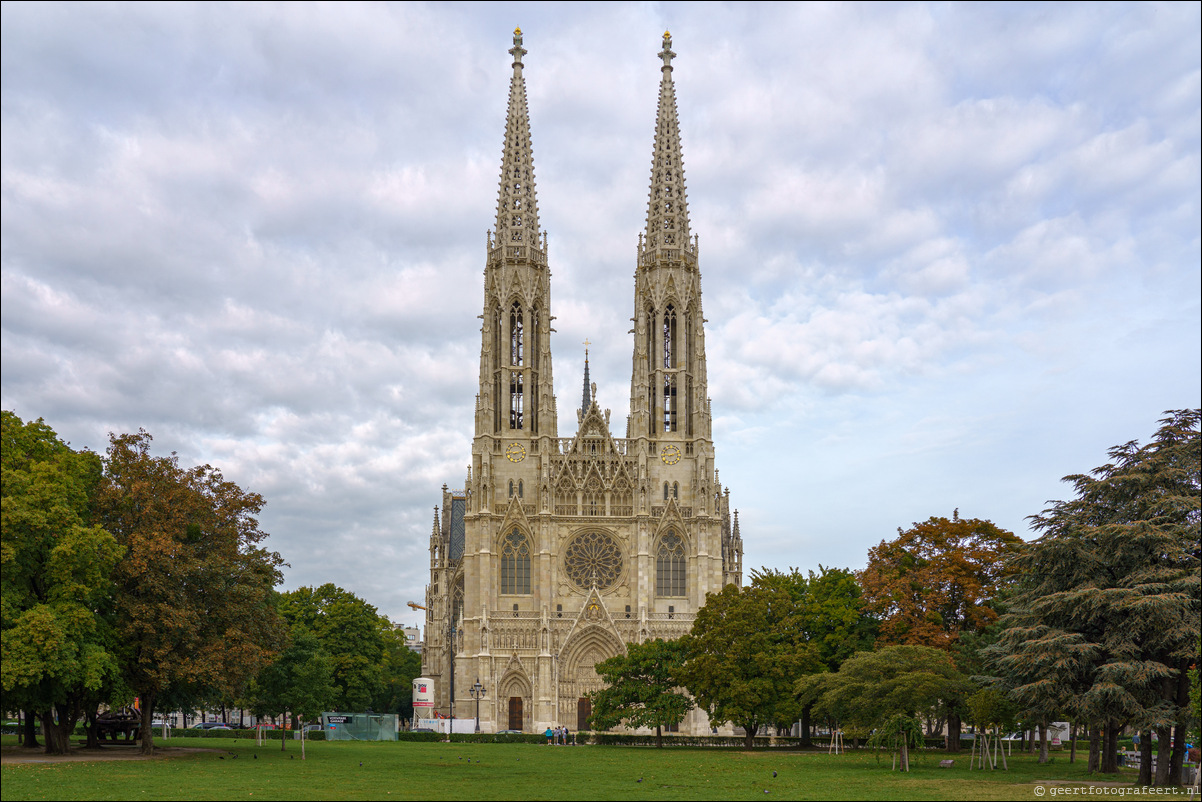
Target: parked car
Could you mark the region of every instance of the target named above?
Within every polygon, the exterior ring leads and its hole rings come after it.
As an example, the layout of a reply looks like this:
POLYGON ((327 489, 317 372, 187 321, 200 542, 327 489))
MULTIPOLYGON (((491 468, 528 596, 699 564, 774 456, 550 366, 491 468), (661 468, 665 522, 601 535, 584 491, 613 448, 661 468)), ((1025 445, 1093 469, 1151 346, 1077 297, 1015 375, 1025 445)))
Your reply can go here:
POLYGON ((211 729, 222 729, 227 730, 232 729, 230 726, 222 722, 198 722, 190 726, 190 729, 208 730, 211 729))

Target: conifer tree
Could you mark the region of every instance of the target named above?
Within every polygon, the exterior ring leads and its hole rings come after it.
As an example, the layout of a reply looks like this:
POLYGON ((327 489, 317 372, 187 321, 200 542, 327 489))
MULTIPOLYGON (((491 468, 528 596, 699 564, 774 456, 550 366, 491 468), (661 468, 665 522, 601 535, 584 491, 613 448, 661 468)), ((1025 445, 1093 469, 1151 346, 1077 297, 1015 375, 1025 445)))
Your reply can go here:
POLYGON ((1128 442, 1110 450, 1111 462, 1087 474, 1065 477, 1076 489, 1076 498, 1058 502, 1030 520, 1043 535, 1013 561, 1023 579, 995 654, 995 665, 1012 685, 1014 698, 1026 707, 1063 706, 1106 733, 1099 746, 1101 772, 1117 771, 1117 733, 1124 724, 1159 733, 1163 750, 1173 741, 1172 755, 1162 755, 1156 777, 1144 776, 1156 784, 1179 784, 1189 710, 1187 669, 1197 661, 1202 602, 1199 577, 1200 476, 1202 472, 1202 441, 1199 434, 1200 409, 1169 411, 1151 443, 1128 442))

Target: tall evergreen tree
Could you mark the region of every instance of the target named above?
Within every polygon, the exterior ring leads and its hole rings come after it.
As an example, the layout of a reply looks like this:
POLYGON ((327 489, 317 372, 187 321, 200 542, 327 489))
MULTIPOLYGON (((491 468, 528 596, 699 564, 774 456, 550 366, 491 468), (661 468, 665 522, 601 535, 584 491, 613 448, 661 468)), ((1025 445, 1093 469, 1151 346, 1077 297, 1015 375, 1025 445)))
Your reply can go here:
POLYGON ((1142 446, 1135 440, 1110 449, 1111 462, 1085 475, 1066 476, 1076 491, 1075 499, 1058 501, 1031 521, 1043 535, 1013 561, 1022 580, 995 655, 995 665, 1012 684, 1014 697, 1025 707, 1064 705, 1106 732, 1100 746, 1100 770, 1108 773, 1117 770, 1117 732, 1123 724, 1159 733, 1163 750, 1172 741, 1172 755, 1162 755, 1156 776, 1145 778, 1157 784, 1179 784, 1186 731, 1191 716, 1188 704, 1188 668, 1197 661, 1202 600, 1199 576, 1199 524, 1202 513, 1202 440, 1199 433, 1200 409, 1169 411, 1151 443, 1142 446))

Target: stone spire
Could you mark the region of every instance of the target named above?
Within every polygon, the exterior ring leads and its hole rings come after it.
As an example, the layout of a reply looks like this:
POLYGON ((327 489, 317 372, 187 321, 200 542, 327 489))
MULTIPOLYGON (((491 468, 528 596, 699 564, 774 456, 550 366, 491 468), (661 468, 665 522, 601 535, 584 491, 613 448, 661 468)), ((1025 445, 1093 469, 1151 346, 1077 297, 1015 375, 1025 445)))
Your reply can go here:
POLYGON ((580 412, 582 420, 587 413, 591 403, 590 382, 588 354, 588 348, 589 342, 586 338, 585 345, 585 356, 583 378, 582 403, 580 412))
MULTIPOLYGON (((646 230, 639 235, 638 264, 635 276, 634 343, 628 437, 703 439, 710 441, 712 424, 708 403, 704 333, 697 240, 690 233, 673 74, 671 35, 665 31, 660 57, 663 61, 655 130, 646 230)), ((708 446, 694 454, 707 453, 708 446)))
POLYGON ((513 36, 514 47, 508 51, 513 57, 513 74, 511 78, 495 231, 498 246, 527 245, 538 249, 540 245, 538 213, 534 177, 531 137, 522 59, 527 52, 522 46, 522 31, 517 27, 513 36))
POLYGON ((658 249, 679 249, 688 245, 690 236, 678 117, 671 62, 676 55, 671 49, 671 36, 666 30, 663 36, 663 50, 658 54, 663 61, 652 162, 650 191, 645 234, 642 245, 642 254, 652 254, 658 249))
MULTIPOLYGON (((488 233, 480 365, 480 400, 476 412, 476 437, 510 436, 519 439, 542 435, 556 437, 555 405, 550 346, 552 321, 546 234, 539 229, 529 117, 523 71, 522 31, 514 31, 513 46, 509 51, 513 59, 501 167, 495 230, 488 233)), ((481 466, 477 468, 477 482, 488 479, 481 466)), ((490 439, 480 453, 492 450, 490 439)))

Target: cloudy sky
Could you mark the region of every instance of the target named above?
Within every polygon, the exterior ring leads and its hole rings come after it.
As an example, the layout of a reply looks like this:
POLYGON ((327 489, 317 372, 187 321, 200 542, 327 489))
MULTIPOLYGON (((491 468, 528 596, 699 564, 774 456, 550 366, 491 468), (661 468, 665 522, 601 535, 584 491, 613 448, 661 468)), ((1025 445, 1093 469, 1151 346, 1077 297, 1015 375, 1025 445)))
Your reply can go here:
POLYGON ((212 464, 268 501, 261 523, 289 564, 287 587, 336 581, 400 621, 417 621, 404 602, 423 597, 431 516, 443 483, 462 487, 470 450, 486 233, 494 220, 513 26, 523 27, 541 221, 550 234, 560 434, 573 433, 585 337, 600 401, 620 421, 628 409, 634 252, 645 215, 662 31, 671 29, 693 231, 699 234, 718 465, 740 511, 748 566, 863 566, 868 548, 914 522, 959 510, 1029 536, 1024 519, 1067 491, 1059 477, 1103 464, 1109 446, 1150 436, 1162 410, 1200 405, 1200 17, 1198 4, 594 4, 202 5, 4 3, 2 14, 2 406, 26 419, 42 417, 76 447, 104 450, 108 433, 148 429, 161 452, 212 464))

